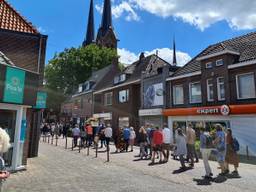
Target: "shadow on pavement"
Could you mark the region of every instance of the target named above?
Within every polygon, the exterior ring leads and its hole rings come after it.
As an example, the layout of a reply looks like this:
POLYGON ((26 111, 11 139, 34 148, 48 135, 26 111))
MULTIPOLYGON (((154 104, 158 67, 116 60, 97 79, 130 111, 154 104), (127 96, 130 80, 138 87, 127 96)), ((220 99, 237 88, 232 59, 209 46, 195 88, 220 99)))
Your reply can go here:
POLYGON ((194 169, 191 167, 187 167, 185 168, 181 168, 177 170, 175 170, 174 169, 173 174, 179 174, 185 172, 189 170, 190 170, 194 169))
POLYGON ((197 184, 198 185, 210 185, 214 182, 215 183, 225 183, 223 182, 227 181, 227 177, 218 175, 218 176, 214 178, 210 178, 196 179, 194 177, 193 182, 194 180, 197 184))

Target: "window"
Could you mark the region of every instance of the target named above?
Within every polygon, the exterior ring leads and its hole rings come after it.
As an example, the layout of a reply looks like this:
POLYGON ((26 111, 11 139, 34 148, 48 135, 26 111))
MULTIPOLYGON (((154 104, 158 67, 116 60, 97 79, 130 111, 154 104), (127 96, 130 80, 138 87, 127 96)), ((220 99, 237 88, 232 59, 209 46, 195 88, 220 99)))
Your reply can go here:
POLYGON ((111 92, 107 93, 105 93, 104 98, 104 104, 105 106, 112 105, 112 99, 113 93, 111 92))
POLYGON ((124 82, 126 79, 126 74, 122 74, 121 76, 120 74, 120 82, 124 82))
POLYGON ((214 101, 214 93, 213 84, 213 80, 212 79, 208 79, 207 82, 207 99, 209 102, 214 101))
POLYGON ((223 64, 223 59, 218 60, 216 62, 216 66, 222 66, 223 64))
POLYGON ((87 91, 90 89, 90 83, 88 82, 87 81, 84 85, 84 90, 87 91))
POLYGON ((114 84, 120 83, 119 82, 119 76, 116 76, 114 79, 114 84))
POLYGON ((119 101, 120 103, 124 103, 128 101, 129 99, 129 90, 121 90, 123 91, 119 91, 119 101))
POLYGON ((78 91, 80 94, 83 90, 83 86, 84 85, 80 84, 78 90, 78 91))
POLYGON ((114 78, 114 84, 117 84, 125 81, 126 79, 126 74, 122 74, 117 76, 114 78))
POLYGON ((221 101, 225 100, 225 81, 224 77, 218 77, 217 80, 217 86, 218 96, 218 100, 221 101))
POLYGON ((174 105, 184 104, 184 94, 183 85, 177 85, 173 87, 173 101, 174 105))
POLYGON ((189 87, 190 91, 190 103, 200 103, 202 102, 201 87, 201 83, 199 82, 195 82, 197 83, 191 83, 189 87))
POLYGON ((207 64, 206 62, 206 68, 208 69, 213 67, 212 62, 208 62, 207 64))
POLYGON ((254 98, 256 97, 255 88, 255 78, 254 73, 249 73, 247 74, 243 74, 237 75, 236 79, 237 87, 237 98, 240 99, 247 99, 254 98))

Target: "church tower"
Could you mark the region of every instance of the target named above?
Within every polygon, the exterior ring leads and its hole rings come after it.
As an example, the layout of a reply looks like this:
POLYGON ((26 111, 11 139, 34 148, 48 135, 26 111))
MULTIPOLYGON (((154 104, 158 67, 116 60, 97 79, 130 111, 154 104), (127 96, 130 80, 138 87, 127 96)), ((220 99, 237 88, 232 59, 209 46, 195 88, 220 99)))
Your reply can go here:
POLYGON ((83 43, 83 45, 84 47, 91 44, 95 42, 95 41, 94 37, 95 39, 94 24, 94 4, 93 0, 91 0, 90 5, 90 7, 88 19, 87 30, 86 37, 83 43))
POLYGON ((110 48, 117 49, 117 43, 118 41, 114 32, 114 30, 112 24, 112 17, 111 4, 111 0, 104 0, 104 4, 102 18, 101 25, 98 31, 96 42, 97 45, 104 47, 110 48))

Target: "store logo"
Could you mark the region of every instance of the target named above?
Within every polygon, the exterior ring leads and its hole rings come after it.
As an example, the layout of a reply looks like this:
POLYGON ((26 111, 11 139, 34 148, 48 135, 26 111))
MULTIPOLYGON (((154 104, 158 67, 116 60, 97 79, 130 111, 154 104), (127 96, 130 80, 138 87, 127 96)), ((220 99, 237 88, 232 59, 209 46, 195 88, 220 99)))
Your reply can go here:
POLYGON ((230 110, 229 106, 225 105, 221 106, 221 109, 220 110, 222 115, 226 116, 230 114, 230 110))
POLYGON ((6 90, 9 91, 15 92, 22 93, 23 89, 23 87, 19 84, 21 84, 20 81, 21 80, 17 77, 12 77, 10 82, 7 82, 6 86, 6 90))
POLYGON ((197 112, 199 114, 207 114, 205 115, 210 114, 218 114, 219 113, 219 109, 217 108, 204 108, 202 109, 198 109, 197 112))

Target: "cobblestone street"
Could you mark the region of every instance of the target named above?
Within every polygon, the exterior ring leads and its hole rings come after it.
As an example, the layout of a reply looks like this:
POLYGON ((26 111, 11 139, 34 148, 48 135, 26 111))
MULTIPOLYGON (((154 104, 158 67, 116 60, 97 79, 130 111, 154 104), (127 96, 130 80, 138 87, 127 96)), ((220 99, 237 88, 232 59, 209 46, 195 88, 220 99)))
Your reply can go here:
MULTIPOLYGON (((95 157, 95 152, 92 148, 88 157, 84 148, 79 154, 77 149, 73 150, 64 148, 64 140, 60 139, 57 147, 46 143, 40 143, 39 158, 30 159, 27 167, 27 171, 15 173, 4 183, 4 191, 11 192, 24 192, 31 191, 35 192, 58 191, 63 191, 67 192, 71 191, 80 192, 84 191, 88 192, 92 191, 96 192, 107 191, 137 191, 192 191, 223 191, 227 192, 230 191, 234 192, 239 191, 254 191, 256 186, 255 181, 256 171, 256 167, 252 165, 241 164, 240 171, 241 178, 231 179, 218 179, 210 183, 203 182, 201 177, 204 173, 202 162, 196 165, 194 169, 178 174, 173 174, 173 171, 179 168, 179 162, 171 160, 170 163, 152 166, 148 166, 149 161, 134 161, 139 151, 137 147, 133 153, 110 154, 110 162, 106 162, 106 153, 101 152, 104 150, 99 149, 99 154, 97 160, 95 157)), ((216 162, 210 162, 213 168, 217 167, 216 162)), ((68 140, 68 146, 71 147, 71 140, 68 140)), ((217 175, 218 171, 216 168, 213 173, 217 175)), ((115 148, 111 148, 112 153, 115 148)))

